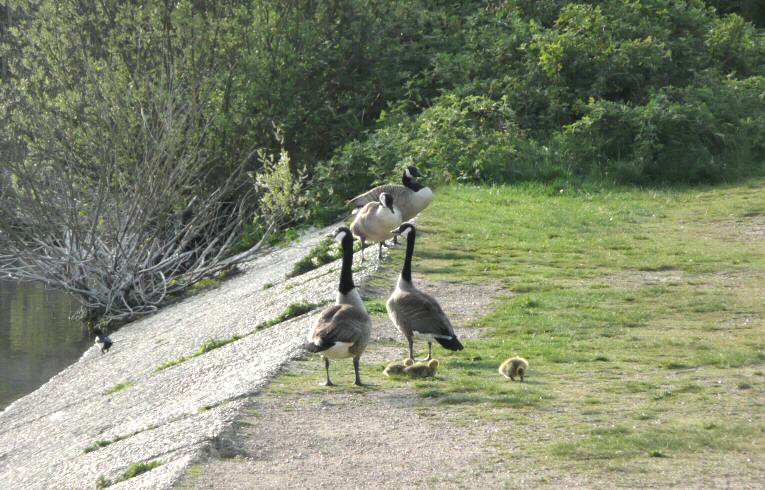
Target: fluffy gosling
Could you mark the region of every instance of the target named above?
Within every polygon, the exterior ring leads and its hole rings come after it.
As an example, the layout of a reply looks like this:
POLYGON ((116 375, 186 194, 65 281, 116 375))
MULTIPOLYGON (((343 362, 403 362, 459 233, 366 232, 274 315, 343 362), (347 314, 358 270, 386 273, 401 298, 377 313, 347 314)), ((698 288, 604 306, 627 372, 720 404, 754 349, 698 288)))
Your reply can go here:
POLYGON ((439 364, 437 360, 433 359, 426 363, 417 363, 413 365, 409 366, 404 369, 404 374, 408 375, 414 378, 420 378, 435 377, 437 370, 439 364))
POLYGON ((383 373, 387 376, 399 376, 404 374, 405 368, 414 365, 414 360, 407 358, 402 363, 396 362, 391 363, 384 369, 383 373))
POLYGON ((528 368, 528 362, 524 359, 519 357, 515 357, 505 360, 500 366, 498 370, 505 378, 508 378, 514 381, 516 376, 520 377, 520 381, 523 382, 525 373, 528 368))

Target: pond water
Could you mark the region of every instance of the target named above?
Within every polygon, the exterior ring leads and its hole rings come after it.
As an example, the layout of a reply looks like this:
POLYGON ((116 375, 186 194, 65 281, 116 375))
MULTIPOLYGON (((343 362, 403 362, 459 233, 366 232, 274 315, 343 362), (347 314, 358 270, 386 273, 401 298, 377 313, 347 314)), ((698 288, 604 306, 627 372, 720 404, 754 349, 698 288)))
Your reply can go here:
POLYGON ((38 284, 0 281, 0 411, 17 399, 35 390, 54 375, 78 359, 91 343, 85 325, 81 322, 71 319, 78 310, 78 304, 69 296, 61 292, 48 289, 38 284))

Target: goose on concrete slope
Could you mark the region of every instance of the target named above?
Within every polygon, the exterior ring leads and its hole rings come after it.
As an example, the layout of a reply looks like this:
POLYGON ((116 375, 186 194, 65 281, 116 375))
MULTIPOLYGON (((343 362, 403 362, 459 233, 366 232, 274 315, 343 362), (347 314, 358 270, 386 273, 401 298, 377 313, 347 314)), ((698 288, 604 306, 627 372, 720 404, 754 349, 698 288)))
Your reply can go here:
POLYGON ((394 200, 390 193, 381 193, 379 199, 379 201, 368 203, 359 211, 351 225, 351 229, 354 235, 360 238, 362 246, 361 251, 361 261, 364 262, 364 248, 366 240, 374 241, 379 243, 379 247, 378 258, 382 259, 382 248, 385 240, 392 238, 393 234, 392 230, 400 225, 402 221, 400 211, 394 207, 394 200))
POLYGON ((403 223, 394 233, 407 237, 407 245, 405 261, 395 289, 389 298, 386 305, 389 316, 395 325, 408 341, 409 351, 409 358, 413 360, 413 338, 415 334, 424 335, 428 340, 428 356, 425 361, 430 361, 432 357, 432 343, 434 339, 445 348, 453 351, 462 350, 463 346, 458 339, 448 318, 436 300, 431 296, 417 289, 412 283, 411 270, 411 265, 416 235, 416 230, 414 225, 410 223, 403 223))
POLYGON ((402 221, 407 221, 413 218, 420 212, 428 206, 432 200, 433 196, 431 189, 412 180, 416 177, 422 177, 417 168, 413 166, 409 166, 403 171, 402 181, 403 185, 382 185, 374 188, 348 201, 348 203, 358 210, 360 208, 369 203, 378 201, 382 193, 389 193, 393 198, 394 202, 394 206, 400 210, 402 221))
POLYGON ((329 306, 322 311, 309 335, 309 342, 303 346, 308 351, 321 353, 324 358, 326 373, 326 386, 333 386, 329 373, 330 359, 352 358, 355 372, 355 384, 361 386, 359 371, 359 360, 369 341, 371 330, 371 319, 354 284, 352 276, 353 250, 353 236, 350 229, 346 227, 340 227, 335 233, 335 239, 341 243, 343 251, 339 288, 335 305, 329 306))
POLYGON ((102 354, 107 353, 113 344, 113 342, 100 328, 96 327, 93 331, 95 335, 95 343, 100 349, 102 354))

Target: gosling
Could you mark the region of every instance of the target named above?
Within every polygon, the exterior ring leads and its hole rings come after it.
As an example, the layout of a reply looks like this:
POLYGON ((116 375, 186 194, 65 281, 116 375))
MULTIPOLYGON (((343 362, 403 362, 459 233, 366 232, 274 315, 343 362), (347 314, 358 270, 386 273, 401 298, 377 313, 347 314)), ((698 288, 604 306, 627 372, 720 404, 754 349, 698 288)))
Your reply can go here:
POLYGON ((420 378, 435 377, 437 370, 439 364, 437 360, 433 359, 426 363, 419 363, 409 366, 404 369, 404 374, 410 376, 414 378, 420 378))
POLYGON ((525 373, 528 368, 528 362, 523 358, 515 357, 505 360, 500 366, 498 370, 504 377, 515 381, 515 377, 518 376, 523 383, 525 373))
POLYGON ((413 365, 414 361, 408 358, 401 363, 394 362, 390 364, 384 369, 383 373, 387 376, 399 376, 404 374, 406 368, 413 365))

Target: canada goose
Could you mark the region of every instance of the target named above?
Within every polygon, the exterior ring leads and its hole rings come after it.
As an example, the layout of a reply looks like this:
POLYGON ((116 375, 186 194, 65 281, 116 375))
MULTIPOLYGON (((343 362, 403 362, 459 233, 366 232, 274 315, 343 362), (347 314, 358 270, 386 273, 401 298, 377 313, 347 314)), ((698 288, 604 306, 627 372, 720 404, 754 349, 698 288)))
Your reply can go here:
POLYGON ((403 171, 402 181, 403 185, 381 185, 349 200, 347 203, 358 209, 369 203, 378 201, 381 194, 386 193, 390 194, 394 200, 394 206, 400 210, 402 221, 407 221, 413 218, 430 204, 433 194, 429 187, 425 187, 413 180, 414 177, 422 177, 417 168, 413 166, 409 166, 403 171))
POLYGON ((408 375, 415 378, 435 377, 439 363, 437 360, 433 359, 426 363, 417 363, 407 367, 404 370, 404 374, 408 375))
POLYGON ((371 319, 354 284, 352 276, 353 248, 353 237, 350 229, 344 226, 337 229, 334 235, 335 239, 342 244, 343 254, 338 294, 335 305, 329 306, 322 311, 309 335, 309 342, 303 347, 310 352, 320 352, 324 358, 326 373, 326 386, 334 386, 330 379, 329 370, 330 359, 340 359, 352 357, 355 374, 355 384, 361 386, 359 371, 359 360, 369 341, 371 329, 371 319))
POLYGON ((498 370, 505 378, 509 378, 513 381, 515 380, 515 376, 519 376, 522 383, 524 379, 524 375, 528 368, 528 362, 524 359, 519 357, 515 357, 506 360, 501 364, 498 370))
POLYGON ((93 331, 95 335, 95 343, 100 349, 102 354, 107 353, 113 344, 113 341, 106 335, 103 332, 100 328, 96 327, 93 331))
POLYGON ((379 247, 378 258, 382 260, 382 249, 384 241, 393 237, 392 229, 399 226, 402 223, 400 211, 394 207, 394 198, 389 194, 384 192, 380 194, 379 201, 367 203, 356 216, 351 225, 351 229, 354 235, 360 238, 362 246, 361 251, 361 261, 364 262, 364 249, 366 240, 379 242, 379 247))
POLYGON ((462 345, 455 334, 450 321, 436 300, 431 296, 417 289, 412 283, 411 270, 411 264, 416 235, 416 230, 414 225, 410 223, 404 223, 394 232, 407 237, 406 258, 396 288, 386 303, 388 314, 392 321, 406 338, 409 346, 409 358, 413 359, 413 334, 420 334, 428 336, 428 362, 432 357, 432 340, 434 339, 444 347, 454 351, 464 349, 462 345))
POLYGON ((414 360, 407 358, 402 363, 395 362, 390 364, 384 369, 383 373, 387 376, 395 376, 404 374, 405 368, 414 365, 414 360))

